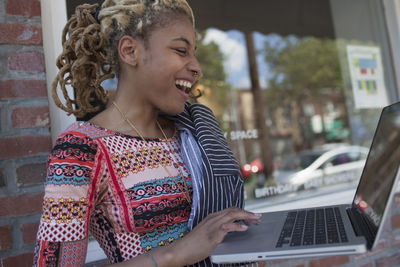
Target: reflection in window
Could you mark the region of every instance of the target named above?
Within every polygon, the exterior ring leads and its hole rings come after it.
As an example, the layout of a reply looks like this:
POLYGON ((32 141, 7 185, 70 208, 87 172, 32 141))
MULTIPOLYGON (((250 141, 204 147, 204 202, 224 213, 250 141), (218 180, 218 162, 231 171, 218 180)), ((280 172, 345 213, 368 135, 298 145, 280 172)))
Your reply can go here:
POLYGON ((322 152, 314 152, 316 153, 311 153, 301 154, 294 156, 291 157, 278 168, 281 170, 288 171, 301 170, 306 168, 312 164, 317 158, 321 156, 322 152))
MULTIPOLYGON (((210 14, 210 8, 205 12, 201 2, 191 1, 194 11, 198 16, 198 24, 202 31, 201 45, 215 44, 222 55, 213 61, 219 61, 226 78, 219 78, 227 87, 219 93, 216 84, 203 87, 204 96, 197 101, 210 105, 215 112, 229 144, 240 164, 245 182, 247 200, 286 194, 294 199, 307 193, 311 197, 325 188, 336 188, 341 191, 354 188, 360 176, 380 111, 377 105, 360 109, 357 105, 362 101, 353 89, 355 77, 351 71, 358 68, 348 60, 357 57, 357 47, 371 54, 358 56, 360 60, 370 57, 369 61, 373 61, 373 51, 378 51, 385 72, 379 75, 384 85, 380 89, 383 94, 392 95, 387 89, 393 82, 393 73, 381 5, 380 1, 321 0, 316 3, 318 12, 311 16, 305 2, 297 2, 305 11, 297 16, 296 22, 288 14, 293 10, 286 8, 279 9, 279 2, 261 2, 249 7, 249 14, 238 9, 233 0, 229 5, 216 1, 211 4, 216 11, 222 11, 218 17, 202 20, 203 14, 210 14), (361 11, 369 16, 361 16, 354 24, 354 14, 361 11), (261 128, 259 122, 260 112, 266 118, 261 128), (271 151, 272 159, 265 158, 265 150, 271 151), (257 16, 259 10, 263 10, 264 16, 257 16), (358 25, 370 25, 361 30, 358 25), (252 67, 254 53, 256 68, 252 67), (227 22, 232 16, 239 19, 227 22), (315 20, 309 24, 307 17, 315 20), (306 186, 289 186, 293 184, 306 186)), ((375 83, 365 79, 358 82, 371 94, 378 91, 367 89, 375 83)), ((203 54, 197 54, 204 70, 208 69, 207 57, 203 54)), ((360 75, 375 74, 376 66, 374 70, 360 68, 360 75)), ((206 76, 211 77, 212 71, 206 76)), ((280 200, 287 201, 287 197, 280 200)))

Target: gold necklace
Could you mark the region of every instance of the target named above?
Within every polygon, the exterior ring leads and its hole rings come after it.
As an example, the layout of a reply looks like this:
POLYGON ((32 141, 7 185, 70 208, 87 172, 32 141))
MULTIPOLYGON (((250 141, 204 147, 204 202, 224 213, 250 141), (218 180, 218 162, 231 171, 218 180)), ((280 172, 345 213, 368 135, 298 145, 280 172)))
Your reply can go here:
MULTIPOLYGON (((155 155, 160 164, 171 178, 175 181, 174 182, 179 189, 184 195, 186 199, 190 206, 192 201, 189 193, 189 189, 186 183, 185 178, 181 170, 180 169, 178 165, 177 169, 182 178, 184 186, 184 188, 177 182, 176 177, 172 175, 166 166, 162 165, 162 163, 156 152, 155 155)), ((139 130, 135 127, 135 126, 125 115, 116 103, 113 101, 112 103, 116 108, 123 118, 125 122, 127 122, 132 129, 138 134, 145 144, 148 144, 146 140, 139 130)), ((156 119, 156 123, 159 129, 162 133, 166 141, 168 138, 165 133, 158 121, 156 119)), ((179 162, 177 158, 174 154, 173 149, 169 147, 171 152, 170 155, 173 157, 172 162, 176 161, 177 164, 179 164, 179 162)))

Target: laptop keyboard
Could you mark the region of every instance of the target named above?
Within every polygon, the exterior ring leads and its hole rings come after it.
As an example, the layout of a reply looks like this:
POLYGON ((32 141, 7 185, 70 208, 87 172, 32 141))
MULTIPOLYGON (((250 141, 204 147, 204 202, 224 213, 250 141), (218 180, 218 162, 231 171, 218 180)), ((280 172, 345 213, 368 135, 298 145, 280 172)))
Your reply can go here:
POLYGON ((296 246, 320 244, 331 244, 335 243, 348 242, 348 240, 340 212, 338 207, 333 208, 321 208, 293 211, 288 213, 278 241, 275 247, 281 247, 284 245, 296 246))

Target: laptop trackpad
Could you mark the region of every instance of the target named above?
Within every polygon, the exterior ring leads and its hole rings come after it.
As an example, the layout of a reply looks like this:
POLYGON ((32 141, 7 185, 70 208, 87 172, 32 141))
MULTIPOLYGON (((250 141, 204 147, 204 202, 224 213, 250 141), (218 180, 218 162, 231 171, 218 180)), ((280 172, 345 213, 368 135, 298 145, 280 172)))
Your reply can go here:
POLYGON ((243 232, 234 232, 228 233, 223 242, 214 250, 212 254, 216 255, 217 254, 234 253, 259 252, 261 248, 261 250, 267 250, 272 249, 276 241, 281 229, 278 229, 280 225, 275 221, 264 221, 259 225, 253 225, 249 227, 247 231, 243 232))

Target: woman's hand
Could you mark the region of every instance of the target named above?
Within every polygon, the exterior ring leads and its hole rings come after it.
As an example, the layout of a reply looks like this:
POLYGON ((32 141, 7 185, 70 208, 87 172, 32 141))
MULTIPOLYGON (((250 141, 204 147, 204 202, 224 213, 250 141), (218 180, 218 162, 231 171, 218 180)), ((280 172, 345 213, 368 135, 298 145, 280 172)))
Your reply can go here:
POLYGON ((241 220, 247 224, 260 223, 260 215, 245 211, 236 207, 232 207, 222 211, 211 214, 207 217, 190 232, 186 236, 170 245, 156 248, 151 251, 138 256, 128 261, 118 263, 111 266, 124 266, 157 267, 175 267, 193 264, 202 260, 208 257, 216 246, 221 243, 228 232, 237 231, 246 231, 248 227, 235 221, 241 220))
POLYGON ((176 252, 176 260, 178 261, 176 266, 193 264, 207 258, 218 244, 222 242, 228 232, 237 231, 246 231, 248 227, 235 221, 242 220, 249 224, 260 223, 260 215, 249 212, 235 207, 231 207, 222 211, 211 214, 208 216, 189 233, 183 238, 177 241, 171 245, 171 249, 176 252))

